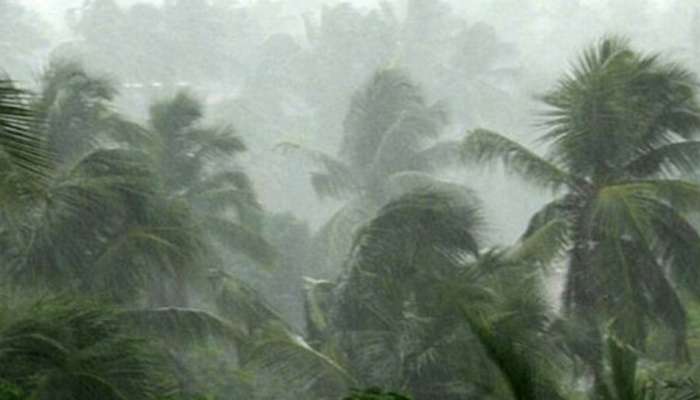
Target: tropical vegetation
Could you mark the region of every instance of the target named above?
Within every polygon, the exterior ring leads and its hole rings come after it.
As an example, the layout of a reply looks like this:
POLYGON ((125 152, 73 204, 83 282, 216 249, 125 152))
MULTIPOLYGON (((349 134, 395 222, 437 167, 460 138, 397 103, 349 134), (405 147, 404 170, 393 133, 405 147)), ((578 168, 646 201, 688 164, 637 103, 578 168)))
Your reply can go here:
MULTIPOLYGON (((508 112, 527 89, 512 83, 522 69, 513 46, 488 24, 464 20, 443 1, 409 0, 402 9, 389 2, 365 11, 349 3, 323 6, 318 18, 306 13, 301 36, 270 31, 285 24, 284 7, 300 7, 304 2, 232 4, 223 1, 179 0, 125 7, 112 0, 92 0, 67 13, 73 39, 57 46, 32 83, 0 76, 0 400, 222 400, 226 399, 395 400, 687 400, 700 399, 696 359, 700 354, 700 219, 700 138, 699 82, 693 68, 664 53, 646 53, 619 36, 605 36, 594 43, 538 98, 536 146, 521 144, 526 135, 498 134, 496 130, 525 128, 520 114, 508 112), (473 189, 482 167, 491 166, 541 190, 549 200, 532 215, 516 241, 499 238, 486 191, 473 189), (307 168, 291 172, 289 160, 307 168), (304 208, 316 219, 292 211, 304 208)), ((45 43, 45 33, 30 22, 40 20, 15 1, 0 2, 0 66, 15 74, 45 43)))

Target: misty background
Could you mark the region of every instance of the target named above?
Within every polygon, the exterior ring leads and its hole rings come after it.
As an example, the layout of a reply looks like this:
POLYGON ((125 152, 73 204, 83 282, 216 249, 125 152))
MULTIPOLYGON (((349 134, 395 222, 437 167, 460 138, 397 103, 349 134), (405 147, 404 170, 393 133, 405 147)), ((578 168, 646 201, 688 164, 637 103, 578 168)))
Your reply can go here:
POLYGON ((0 0, 0 383, 0 400, 35 398, 94 400, 101 389, 115 400, 298 399, 336 400, 355 388, 380 387, 420 399, 620 400, 700 398, 699 371, 691 359, 700 357, 700 178, 698 174, 700 118, 700 3, 688 0, 483 0, 247 0, 0 0), (669 389, 689 390, 687 397, 652 397, 669 389))
MULTIPOLYGON (((265 208, 276 211, 289 211, 318 227, 338 206, 330 202, 320 202, 309 187, 309 167, 301 158, 280 154, 275 145, 290 141, 334 153, 341 134, 343 117, 350 93, 380 65, 402 64, 417 82, 425 87, 433 100, 445 100, 450 108, 450 135, 457 137, 477 125, 500 130, 527 143, 535 135, 537 106, 532 99, 544 90, 583 47, 606 33, 625 35, 642 48, 670 53, 676 59, 696 66, 698 35, 693 23, 699 16, 693 1, 617 1, 527 1, 513 0, 436 2, 425 14, 433 20, 412 26, 403 1, 386 2, 301 0, 213 1, 211 6, 226 9, 231 19, 221 25, 199 29, 210 15, 183 14, 181 24, 172 27, 173 51, 157 54, 164 47, 148 32, 140 32, 153 43, 144 43, 135 29, 119 27, 118 17, 134 17, 133 24, 146 29, 158 25, 147 20, 169 1, 67 1, 23 0, 25 21, 13 44, 32 51, 2 62, 13 77, 28 83, 35 79, 51 57, 64 54, 83 58, 88 67, 113 77, 122 87, 119 105, 128 114, 143 117, 150 101, 167 93, 162 87, 156 91, 143 89, 155 84, 190 89, 205 100, 215 118, 233 124, 251 147, 245 158, 265 208), (281 113, 267 113, 266 121, 255 120, 256 111, 238 103, 239 116, 228 106, 244 98, 248 89, 258 84, 266 87, 255 95, 284 103, 281 113), (444 74, 457 45, 474 51, 463 55, 468 61, 467 70, 450 72, 460 83, 445 85, 444 74), (295 71, 306 69, 304 57, 314 59, 327 76, 342 81, 334 87, 313 81, 316 76, 292 76, 295 71), (321 112, 315 103, 299 93, 313 90, 313 84, 338 95, 321 112), (314 43, 309 34, 309 23, 338 34, 324 43, 314 43), (101 21, 99 8, 118 7, 119 13, 101 21), (125 32, 133 34, 141 49, 131 52, 125 32), (415 40, 413 54, 401 53, 407 39, 415 40), (439 52, 441 59, 420 56, 427 49, 439 52), (176 82, 160 82, 179 74, 176 82), (265 74, 274 75, 269 83, 262 80, 265 74), (228 44, 219 34, 231 35, 228 44), (351 58, 356 65, 341 64, 351 58), (93 16, 83 15, 92 6, 93 16), (366 24, 378 24, 369 32, 366 24), (178 42, 184 50, 178 54, 178 42)), ((448 177, 464 182, 483 196, 494 242, 509 243, 520 234, 528 217, 546 198, 513 179, 461 169, 448 177)), ((196 10, 199 0, 179 2, 196 10)), ((9 51, 1 57, 14 56, 9 51)))

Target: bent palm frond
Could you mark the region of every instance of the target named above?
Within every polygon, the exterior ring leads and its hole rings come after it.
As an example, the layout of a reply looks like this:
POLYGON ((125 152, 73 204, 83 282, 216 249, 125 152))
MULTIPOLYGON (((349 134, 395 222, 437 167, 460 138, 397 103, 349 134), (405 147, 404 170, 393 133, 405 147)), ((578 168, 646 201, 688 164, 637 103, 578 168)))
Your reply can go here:
POLYGON ((470 132, 462 144, 462 160, 482 164, 486 164, 501 161, 508 172, 520 176, 524 179, 542 187, 557 191, 565 187, 575 187, 576 183, 574 178, 554 164, 544 159, 517 143, 499 134, 481 129, 470 132))
POLYGON ((246 368, 269 374, 281 379, 291 386, 308 390, 321 381, 335 387, 339 394, 347 391, 352 386, 358 384, 354 377, 337 361, 325 354, 314 349, 300 336, 278 327, 271 326, 257 343, 255 348, 246 364, 246 368))
POLYGON ((0 145, 3 151, 18 168, 40 177, 47 177, 50 160, 50 156, 45 147, 40 131, 44 126, 30 105, 30 99, 28 93, 16 87, 12 81, 0 78, 0 145))
POLYGON ((672 143, 646 152, 624 166, 624 171, 635 177, 647 177, 659 174, 671 175, 679 173, 684 174, 690 174, 697 170, 696 160, 700 158, 700 141, 683 141, 685 142, 672 143))
POLYGON ((117 314, 123 321, 131 325, 138 331, 156 338, 164 338, 173 342, 189 344, 205 342, 209 339, 225 340, 237 344, 242 343, 246 337, 245 330, 229 321, 203 310, 189 308, 171 307, 162 307, 149 309, 132 309, 121 311, 117 314))
POLYGON ((311 160, 323 169, 321 172, 316 172, 312 174, 312 183, 317 193, 320 197, 343 198, 355 194, 361 190, 361 186, 358 182, 351 168, 330 155, 317 150, 309 149, 297 144, 287 142, 278 144, 276 147, 286 152, 294 151, 300 153, 311 160))

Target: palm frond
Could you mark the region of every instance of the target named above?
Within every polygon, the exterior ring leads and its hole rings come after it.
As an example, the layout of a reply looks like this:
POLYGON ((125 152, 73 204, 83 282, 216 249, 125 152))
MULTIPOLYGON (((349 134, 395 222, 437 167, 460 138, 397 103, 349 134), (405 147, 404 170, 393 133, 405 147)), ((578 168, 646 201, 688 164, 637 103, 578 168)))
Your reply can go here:
POLYGON ((132 326, 143 335, 147 334, 153 338, 166 339, 172 342, 188 344, 205 342, 210 339, 216 339, 228 341, 237 344, 242 343, 246 337, 246 333, 244 329, 207 311, 189 308, 169 307, 147 309, 132 309, 120 311, 118 315, 123 321, 132 326))
POLYGON ((366 199, 360 197, 351 200, 346 204, 338 209, 318 231, 314 234, 312 243, 313 249, 313 253, 317 255, 315 262, 318 269, 326 273, 330 272, 335 276, 336 272, 350 252, 354 236, 358 228, 369 221, 374 212, 373 205, 366 199))
POLYGON ((415 156, 418 169, 424 171, 431 171, 454 167, 460 160, 460 154, 461 142, 454 140, 443 140, 417 152, 415 156))
POLYGON ((297 144, 285 142, 277 145, 277 148, 287 152, 298 152, 307 157, 322 168, 322 172, 316 172, 312 174, 312 183, 317 193, 320 197, 343 198, 358 193, 361 189, 356 177, 350 168, 342 162, 327 154, 320 151, 306 148, 297 144))
POLYGON ((47 177, 50 160, 50 156, 47 152, 40 132, 43 128, 41 120, 36 115, 31 106, 29 94, 15 86, 13 82, 0 78, 0 145, 3 150, 17 167, 38 177, 47 177))
POLYGON ((159 376, 169 368, 148 346, 148 341, 128 334, 115 310, 98 304, 88 303, 78 303, 64 299, 46 299, 14 311, 16 315, 0 328, 0 373, 4 380, 14 383, 33 398, 48 398, 60 393, 68 398, 100 398, 108 400, 140 399, 149 400, 155 397, 162 382, 159 376))
POLYGON ((697 168, 694 162, 700 158, 700 142, 696 141, 686 141, 666 145, 646 152, 627 164, 624 168, 625 171, 635 177, 648 177, 661 174, 669 175, 682 174, 692 174, 697 168))
POLYGON ((658 240, 657 246, 661 261, 670 267, 670 275, 675 283, 695 296, 700 296, 700 271, 697 266, 700 259, 700 235, 694 226, 676 210, 665 205, 659 214, 655 215, 653 222, 658 240))
POLYGON ((486 164, 501 161, 508 172, 520 176, 524 179, 542 187, 556 191, 565 187, 576 187, 576 179, 552 163, 544 159, 517 143, 501 135, 490 131, 480 129, 472 132, 466 137, 462 144, 462 160, 482 164, 486 164))
POLYGON ((700 184, 680 179, 660 179, 658 180, 642 180, 637 183, 631 183, 627 186, 636 186, 640 188, 648 188, 656 198, 683 213, 700 211, 700 184))
POLYGON ((482 316, 474 315, 469 311, 465 311, 464 316, 472 331, 489 356, 490 360, 494 363, 507 383, 514 398, 518 400, 533 400, 542 398, 553 399, 563 399, 554 381, 542 370, 539 362, 532 353, 532 349, 524 348, 522 343, 517 343, 504 332, 498 331, 495 327, 494 322, 490 322, 482 316))
MULTIPOLYGON (((419 247, 424 246, 464 251, 475 255, 479 253, 478 239, 478 228, 482 223, 478 202, 466 191, 434 191, 422 189, 407 194, 384 206, 367 226, 358 232, 354 246, 356 252, 364 246, 377 246, 381 248, 383 242, 390 243, 398 239, 419 247)), ((366 254, 380 254, 374 251, 366 254)))
POLYGON ((224 246, 231 250, 239 251, 264 266, 272 266, 276 265, 279 256, 277 250, 271 245, 258 233, 242 225, 227 219, 218 217, 211 215, 201 215, 206 228, 212 233, 214 238, 224 246))
POLYGON ((571 242, 570 237, 570 225, 567 219, 555 218, 548 221, 537 229, 531 232, 518 243, 511 255, 513 259, 536 263, 536 264, 545 266, 549 265, 564 254, 571 242))
POLYGON ((221 128, 200 128, 191 130, 188 134, 188 139, 200 146, 199 149, 193 152, 193 157, 205 160, 212 160, 224 157, 229 157, 246 151, 247 147, 241 138, 235 135, 235 131, 230 127, 223 127, 221 128))
POLYGON ((594 201, 591 217, 594 222, 592 225, 598 228, 603 232, 616 240, 622 237, 650 240, 650 236, 653 232, 652 221, 653 215, 659 211, 660 206, 655 195, 656 189, 653 185, 642 183, 631 183, 606 186, 599 192, 594 201))
POLYGON ((215 287, 215 297, 214 301, 218 311, 223 317, 241 327, 249 335, 258 334, 260 329, 270 323, 278 324, 288 329, 289 327, 280 315, 263 297, 259 292, 239 279, 235 279, 227 274, 216 273, 210 277, 215 287))
POLYGON ((452 192, 457 193, 462 191, 467 195, 473 195, 463 185, 438 179, 427 173, 416 171, 404 171, 392 174, 386 180, 386 188, 385 190, 388 194, 388 200, 394 200, 408 193, 418 191, 452 192))
POLYGON ((335 388, 338 394, 346 392, 349 388, 357 383, 350 373, 337 361, 311 347, 302 337, 279 328, 271 327, 267 331, 265 336, 259 341, 248 362, 246 368, 265 373, 282 380, 289 385, 307 391, 320 382, 335 388))

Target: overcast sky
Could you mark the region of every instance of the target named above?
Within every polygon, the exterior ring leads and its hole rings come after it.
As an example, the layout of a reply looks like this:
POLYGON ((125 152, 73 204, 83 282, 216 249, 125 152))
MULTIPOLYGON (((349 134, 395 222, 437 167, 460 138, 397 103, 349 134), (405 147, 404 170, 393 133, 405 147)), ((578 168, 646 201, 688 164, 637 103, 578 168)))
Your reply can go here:
MULTIPOLYGON (((70 8, 78 6, 86 0, 20 0, 24 3, 39 11, 53 22, 62 21, 65 11, 70 8)), ((487 3, 491 0, 451 0, 455 4, 466 5, 466 8, 472 9, 479 6, 479 3, 487 3)), ((121 4, 130 4, 140 2, 161 3, 163 0, 116 0, 121 4)), ((377 3, 379 0, 345 0, 354 4, 360 4, 364 5, 377 3)), ((586 0, 583 2, 588 3, 602 4, 613 1, 629 1, 633 2, 637 0, 586 0)), ((663 7, 664 4, 670 2, 667 0, 653 0, 659 7, 663 7)), ((230 0, 242 3, 250 2, 256 0, 230 0)), ((553 0, 541 0, 543 3, 550 2, 553 0)), ((341 0, 333 0, 332 2, 337 2, 341 0)))

